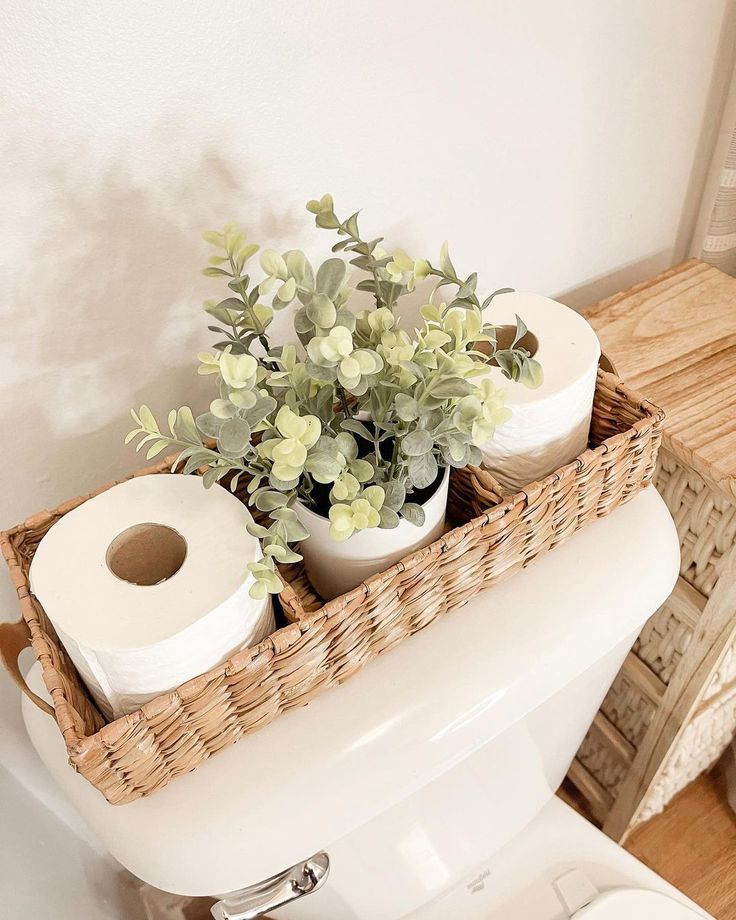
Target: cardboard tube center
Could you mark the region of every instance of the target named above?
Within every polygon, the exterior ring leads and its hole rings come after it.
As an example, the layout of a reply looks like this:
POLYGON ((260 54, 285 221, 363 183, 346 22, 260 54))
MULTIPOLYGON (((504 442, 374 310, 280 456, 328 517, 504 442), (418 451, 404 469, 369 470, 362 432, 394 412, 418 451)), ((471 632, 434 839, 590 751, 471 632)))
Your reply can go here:
POLYGON ((112 540, 105 555, 108 569, 117 577, 132 584, 148 586, 158 584, 170 578, 179 571, 187 555, 187 545, 185 539, 174 529, 165 525, 150 523, 142 523, 127 528, 112 540))

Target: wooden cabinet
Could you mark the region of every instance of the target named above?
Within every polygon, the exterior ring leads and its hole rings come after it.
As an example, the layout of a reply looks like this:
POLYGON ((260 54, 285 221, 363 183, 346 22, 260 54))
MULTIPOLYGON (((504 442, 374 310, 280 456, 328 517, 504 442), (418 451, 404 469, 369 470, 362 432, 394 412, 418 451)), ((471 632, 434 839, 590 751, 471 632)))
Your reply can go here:
POLYGON ((585 800, 589 813, 613 839, 622 840, 633 826, 660 811, 671 797, 717 760, 736 730, 736 280, 697 260, 691 260, 584 311, 622 378, 666 411, 662 449, 655 481, 677 524, 682 554, 680 577, 672 595, 645 627, 616 679, 580 749, 568 777, 585 800))

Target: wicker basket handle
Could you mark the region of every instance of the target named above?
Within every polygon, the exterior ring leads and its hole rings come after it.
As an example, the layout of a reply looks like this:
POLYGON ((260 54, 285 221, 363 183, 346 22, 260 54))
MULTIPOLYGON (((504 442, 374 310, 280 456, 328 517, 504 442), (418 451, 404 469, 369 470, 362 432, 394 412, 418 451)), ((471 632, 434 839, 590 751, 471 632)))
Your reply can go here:
POLYGON ((615 376, 619 376, 614 363, 610 357, 605 352, 601 352, 599 360, 599 367, 605 372, 614 374, 615 376))
POLYGON ((21 672, 18 660, 20 654, 23 649, 31 646, 31 638, 29 628, 22 618, 18 621, 13 623, 9 622, 0 622, 0 656, 10 676, 21 690, 38 708, 55 718, 55 711, 46 701, 30 690, 21 672))

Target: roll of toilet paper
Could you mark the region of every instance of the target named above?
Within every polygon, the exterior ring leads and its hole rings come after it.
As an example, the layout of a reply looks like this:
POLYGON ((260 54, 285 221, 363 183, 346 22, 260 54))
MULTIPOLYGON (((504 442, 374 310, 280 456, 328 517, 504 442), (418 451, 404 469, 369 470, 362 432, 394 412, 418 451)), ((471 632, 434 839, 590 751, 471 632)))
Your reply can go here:
POLYGON ((580 454, 587 446, 600 350, 596 334, 584 318, 565 305, 540 295, 526 292, 513 292, 496 296, 484 313, 484 320, 498 326, 515 326, 516 314, 525 322, 530 334, 523 344, 528 345, 543 368, 544 380, 539 388, 533 390, 505 378, 499 368, 491 368, 489 375, 498 388, 506 391, 506 404, 512 413, 511 418, 497 429, 493 439, 482 448, 484 465, 508 492, 517 491, 532 482, 545 477, 580 454))
POLYGON ((155 474, 133 478, 93 497, 58 520, 39 544, 30 568, 30 586, 104 715, 116 718, 225 660, 236 649, 255 644, 275 628, 271 599, 255 600, 248 595, 252 580, 246 564, 260 556, 258 541, 247 533, 248 512, 237 498, 219 486, 206 490, 198 476, 155 474))

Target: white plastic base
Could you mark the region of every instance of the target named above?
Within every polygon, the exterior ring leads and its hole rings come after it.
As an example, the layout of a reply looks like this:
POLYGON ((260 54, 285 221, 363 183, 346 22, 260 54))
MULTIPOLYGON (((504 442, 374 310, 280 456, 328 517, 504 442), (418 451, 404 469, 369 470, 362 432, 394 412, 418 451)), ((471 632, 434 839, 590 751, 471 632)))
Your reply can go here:
POLYGON ((603 894, 587 907, 573 915, 575 920, 629 920, 695 920, 700 914, 668 897, 657 892, 629 889, 621 889, 603 894))

